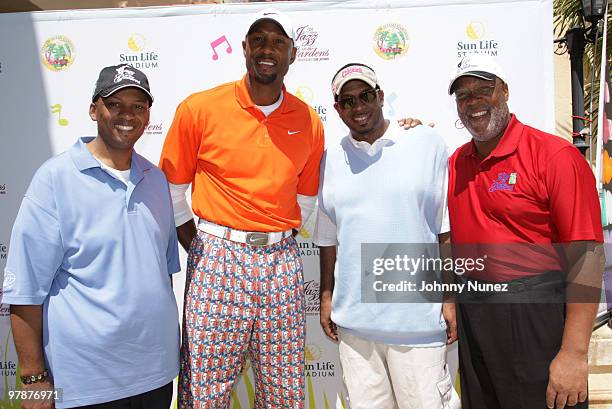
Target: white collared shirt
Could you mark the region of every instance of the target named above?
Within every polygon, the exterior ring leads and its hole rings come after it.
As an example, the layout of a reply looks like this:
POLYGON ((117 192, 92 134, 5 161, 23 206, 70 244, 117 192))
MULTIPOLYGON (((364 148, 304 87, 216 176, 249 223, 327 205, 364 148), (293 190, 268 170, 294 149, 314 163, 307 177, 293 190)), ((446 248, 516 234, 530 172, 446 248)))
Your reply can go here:
POLYGON ((388 128, 382 136, 376 140, 371 144, 365 141, 359 141, 355 139, 352 135, 349 135, 348 140, 358 149, 364 152, 369 156, 373 156, 377 154, 384 147, 391 144, 395 143, 400 133, 395 129, 390 128, 400 128, 399 124, 395 120, 391 120, 388 128))
MULTIPOLYGON (((411 137, 409 136, 401 135, 403 130, 396 120, 392 119, 387 129, 383 135, 372 144, 365 141, 359 141, 355 139, 349 134, 348 139, 352 144, 356 148, 364 152, 369 156, 373 156, 380 152, 384 147, 395 143, 399 137, 411 137)), ((326 213, 317 208, 317 212, 315 229, 313 237, 313 242, 320 246, 335 246, 338 244, 336 226, 326 213)), ((448 210, 445 196, 442 233, 450 231, 450 225, 448 217, 448 210)), ((448 182, 445 179, 445 184, 448 182)))

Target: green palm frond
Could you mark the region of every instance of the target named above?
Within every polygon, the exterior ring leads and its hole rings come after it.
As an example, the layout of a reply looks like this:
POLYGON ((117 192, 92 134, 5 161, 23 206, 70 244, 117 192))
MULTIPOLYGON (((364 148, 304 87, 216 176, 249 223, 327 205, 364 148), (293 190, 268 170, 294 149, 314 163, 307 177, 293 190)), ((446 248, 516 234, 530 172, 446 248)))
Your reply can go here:
MULTIPOLYGON (((584 76, 585 108, 586 116, 592 121, 593 127, 593 135, 596 135, 597 115, 599 96, 599 85, 603 38, 604 34, 600 32, 597 43, 587 42, 584 55, 584 76), (591 97, 593 102, 592 109, 589 113, 591 97)), ((582 14, 582 2, 579 0, 554 0, 553 4, 554 16, 554 34, 556 38, 562 38, 568 30, 577 27, 586 29, 587 31, 591 29, 591 23, 585 21, 582 14)), ((612 60, 612 14, 609 9, 608 18, 608 25, 606 34, 607 40, 606 54, 609 64, 612 60)), ((564 52, 568 52, 565 48, 564 52)))

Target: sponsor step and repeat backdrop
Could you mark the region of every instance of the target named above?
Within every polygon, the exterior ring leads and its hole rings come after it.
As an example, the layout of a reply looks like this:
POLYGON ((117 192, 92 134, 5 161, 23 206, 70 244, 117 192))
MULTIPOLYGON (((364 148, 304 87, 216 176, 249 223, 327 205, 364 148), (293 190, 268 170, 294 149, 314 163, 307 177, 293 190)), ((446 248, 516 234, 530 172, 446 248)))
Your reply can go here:
MULTIPOLYGON (((231 4, 149 8, 6 14, 0 16, 0 90, 0 271, 4 271, 12 226, 22 197, 35 170, 49 157, 69 148, 79 136, 96 134, 96 127, 87 114, 96 76, 103 66, 126 62, 148 74, 155 99, 149 126, 136 149, 156 164, 177 104, 191 93, 241 78, 245 71, 242 43, 250 16, 269 4, 231 4)), ((347 131, 334 110, 330 84, 333 74, 346 63, 359 61, 375 68, 385 94, 385 114, 390 117, 412 116, 434 124, 444 137, 451 152, 470 138, 457 117, 453 98, 447 95, 447 87, 458 58, 473 53, 493 54, 504 67, 510 87, 510 108, 525 122, 548 131, 554 131, 552 39, 552 0, 467 1, 447 0, 365 1, 280 2, 272 5, 292 16, 296 30, 297 57, 286 79, 286 88, 313 107, 324 122, 327 144, 337 142, 347 131)), ((345 397, 336 345, 326 339, 319 326, 318 309, 319 286, 318 249, 312 243, 314 216, 301 229, 299 239, 304 264, 307 317, 306 386, 307 408, 345 407, 345 397)), ((18 364, 11 336, 7 305, 0 307, 0 408, 17 407, 8 397, 8 390, 15 389, 18 364)), ((254 380, 248 370, 234 390, 232 408, 250 408, 253 397, 254 380)), ((178 305, 182 310, 184 272, 177 276, 175 288, 178 305)), ((448 352, 454 373, 457 366, 456 345, 448 352)))

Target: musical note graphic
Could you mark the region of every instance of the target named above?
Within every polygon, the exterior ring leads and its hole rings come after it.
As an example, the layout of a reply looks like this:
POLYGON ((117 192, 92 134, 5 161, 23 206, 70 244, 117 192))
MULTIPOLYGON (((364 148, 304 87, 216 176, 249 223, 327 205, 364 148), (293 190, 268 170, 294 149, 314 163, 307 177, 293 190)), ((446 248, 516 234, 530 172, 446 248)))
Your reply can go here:
POLYGON ((62 105, 60 104, 55 104, 51 106, 52 111, 50 112, 53 114, 57 113, 58 115, 58 122, 57 120, 58 125, 63 126, 67 126, 70 122, 66 119, 61 117, 62 105))
POLYGON ((388 109, 388 116, 393 116, 395 115, 395 111, 393 106, 393 102, 397 99, 398 95, 394 93, 396 92, 393 92, 388 96, 385 95, 385 105, 387 105, 388 109))
POLYGON ((215 61, 219 59, 219 55, 216 50, 216 48, 220 45, 224 43, 227 43, 227 47, 226 52, 229 54, 233 53, 232 52, 232 48, 227 39, 225 35, 224 35, 210 43, 214 53, 212 57, 215 61))

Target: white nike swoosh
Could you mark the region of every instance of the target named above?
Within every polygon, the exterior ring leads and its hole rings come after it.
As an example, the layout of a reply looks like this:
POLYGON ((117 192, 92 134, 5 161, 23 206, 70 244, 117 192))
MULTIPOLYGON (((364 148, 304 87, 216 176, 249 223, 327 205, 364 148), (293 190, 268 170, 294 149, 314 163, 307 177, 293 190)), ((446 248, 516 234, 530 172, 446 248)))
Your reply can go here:
POLYGON ((291 135, 296 134, 302 131, 288 131, 290 130, 287 131, 288 135, 291 135))

